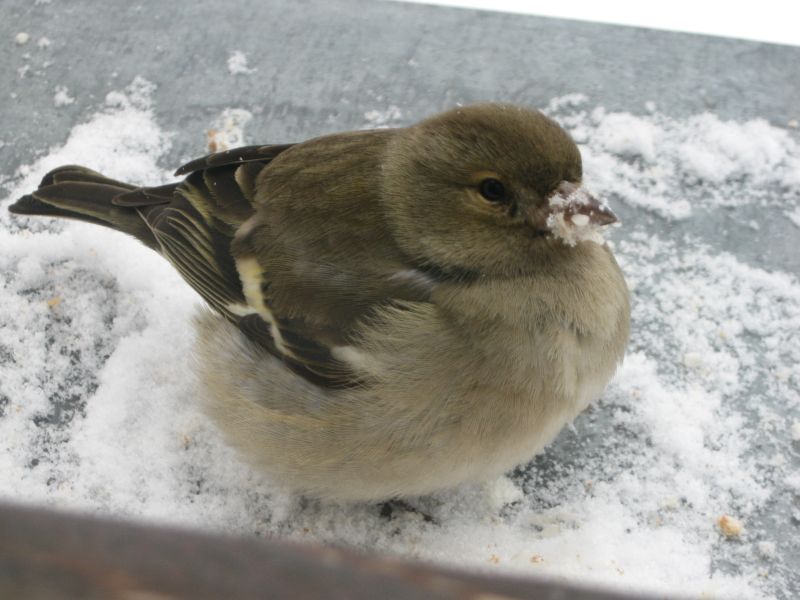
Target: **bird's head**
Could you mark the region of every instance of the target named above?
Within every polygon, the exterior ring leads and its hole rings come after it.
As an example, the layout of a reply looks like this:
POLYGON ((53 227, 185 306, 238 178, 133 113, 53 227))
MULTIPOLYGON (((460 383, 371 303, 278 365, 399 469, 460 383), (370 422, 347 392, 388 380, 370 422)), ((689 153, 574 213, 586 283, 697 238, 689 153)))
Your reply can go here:
POLYGON ((524 274, 531 271, 543 254, 556 247, 562 252, 565 239, 574 246, 576 238, 564 238, 564 229, 594 228, 617 221, 612 212, 583 190, 581 155, 574 141, 559 125, 538 111, 504 104, 481 104, 456 109, 437 115, 398 132, 388 147, 384 168, 384 203, 390 225, 400 247, 419 263, 445 270, 504 275, 524 274))

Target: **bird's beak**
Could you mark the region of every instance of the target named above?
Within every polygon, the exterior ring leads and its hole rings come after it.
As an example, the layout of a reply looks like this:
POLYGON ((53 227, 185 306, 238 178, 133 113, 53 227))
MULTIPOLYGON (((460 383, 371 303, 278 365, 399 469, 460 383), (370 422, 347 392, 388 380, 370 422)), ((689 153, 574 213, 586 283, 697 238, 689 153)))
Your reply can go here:
POLYGON ((562 181, 548 199, 549 214, 553 215, 562 213, 565 219, 569 219, 576 225, 584 225, 588 223, 599 226, 607 225, 618 222, 618 218, 605 203, 601 202, 581 186, 567 181, 562 181), (575 218, 580 215, 585 216, 575 218))

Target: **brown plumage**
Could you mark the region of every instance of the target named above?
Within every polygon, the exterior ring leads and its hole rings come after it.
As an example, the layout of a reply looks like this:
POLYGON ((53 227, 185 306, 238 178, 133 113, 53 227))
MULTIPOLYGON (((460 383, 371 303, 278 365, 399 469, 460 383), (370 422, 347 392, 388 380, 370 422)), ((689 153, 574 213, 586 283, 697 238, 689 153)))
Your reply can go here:
POLYGON ((615 220, 609 211, 581 190, 581 155, 567 133, 541 113, 508 105, 487 104, 452 110, 408 128, 335 134, 292 145, 249 146, 195 160, 177 170, 186 180, 155 188, 135 188, 81 167, 65 166, 48 174, 38 189, 11 207, 14 213, 76 218, 111 227, 134 236, 167 258, 214 310, 198 317, 198 374, 206 392, 208 411, 249 459, 289 487, 318 496, 373 499, 419 494, 499 473, 532 456, 603 389, 623 354, 628 334, 628 292, 610 250, 595 238, 559 239, 552 218, 594 228, 615 220))

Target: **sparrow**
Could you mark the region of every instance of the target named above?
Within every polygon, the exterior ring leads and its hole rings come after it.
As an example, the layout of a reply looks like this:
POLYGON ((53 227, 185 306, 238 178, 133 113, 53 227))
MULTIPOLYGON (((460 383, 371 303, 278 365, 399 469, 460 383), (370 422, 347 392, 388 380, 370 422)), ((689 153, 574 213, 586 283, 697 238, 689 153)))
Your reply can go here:
POLYGON ((623 357, 629 333, 629 295, 624 277, 601 233, 617 217, 583 187, 581 153, 567 132, 540 111, 506 104, 481 104, 456 108, 404 128, 337 133, 294 144, 248 146, 204 156, 177 169, 182 181, 155 187, 136 187, 80 166, 64 166, 47 173, 38 189, 10 206, 12 214, 75 218, 128 233, 167 259, 208 304, 195 318, 196 348, 186 364, 195 369, 205 408, 233 447, 278 485, 314 498, 369 501, 414 497, 497 476, 532 458, 601 393, 623 357))

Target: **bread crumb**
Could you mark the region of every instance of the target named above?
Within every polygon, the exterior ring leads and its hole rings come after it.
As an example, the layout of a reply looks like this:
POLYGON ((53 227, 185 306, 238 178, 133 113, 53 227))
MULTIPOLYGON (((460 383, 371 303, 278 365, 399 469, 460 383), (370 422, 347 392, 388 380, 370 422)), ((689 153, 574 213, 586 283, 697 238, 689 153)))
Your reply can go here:
POLYGON ((59 296, 58 296, 50 298, 46 302, 47 306, 51 309, 53 309, 59 305, 62 302, 63 298, 59 296))
POLYGON ((29 33, 24 32, 20 32, 16 34, 15 39, 15 43, 18 45, 24 45, 29 41, 30 37, 29 33))
POLYGON ((224 151, 244 145, 244 127, 252 118, 252 114, 248 111, 242 109, 226 108, 216 120, 211 128, 206 131, 207 143, 208 150, 213 153, 224 151))
POLYGON ((218 132, 216 129, 212 128, 206 131, 207 143, 207 148, 209 152, 214 153, 228 148, 221 146, 226 146, 225 143, 217 140, 218 132))
POLYGON ((500 563, 500 559, 496 554, 492 554, 488 560, 488 562, 492 563, 493 564, 498 564, 500 563))
POLYGON ((744 525, 737 519, 729 515, 723 515, 718 520, 717 524, 722 533, 728 538, 737 538, 744 532, 744 525))
POLYGON ((537 563, 542 563, 544 560, 542 556, 540 555, 536 554, 532 556, 531 555, 530 562, 532 563, 539 564, 537 563))

